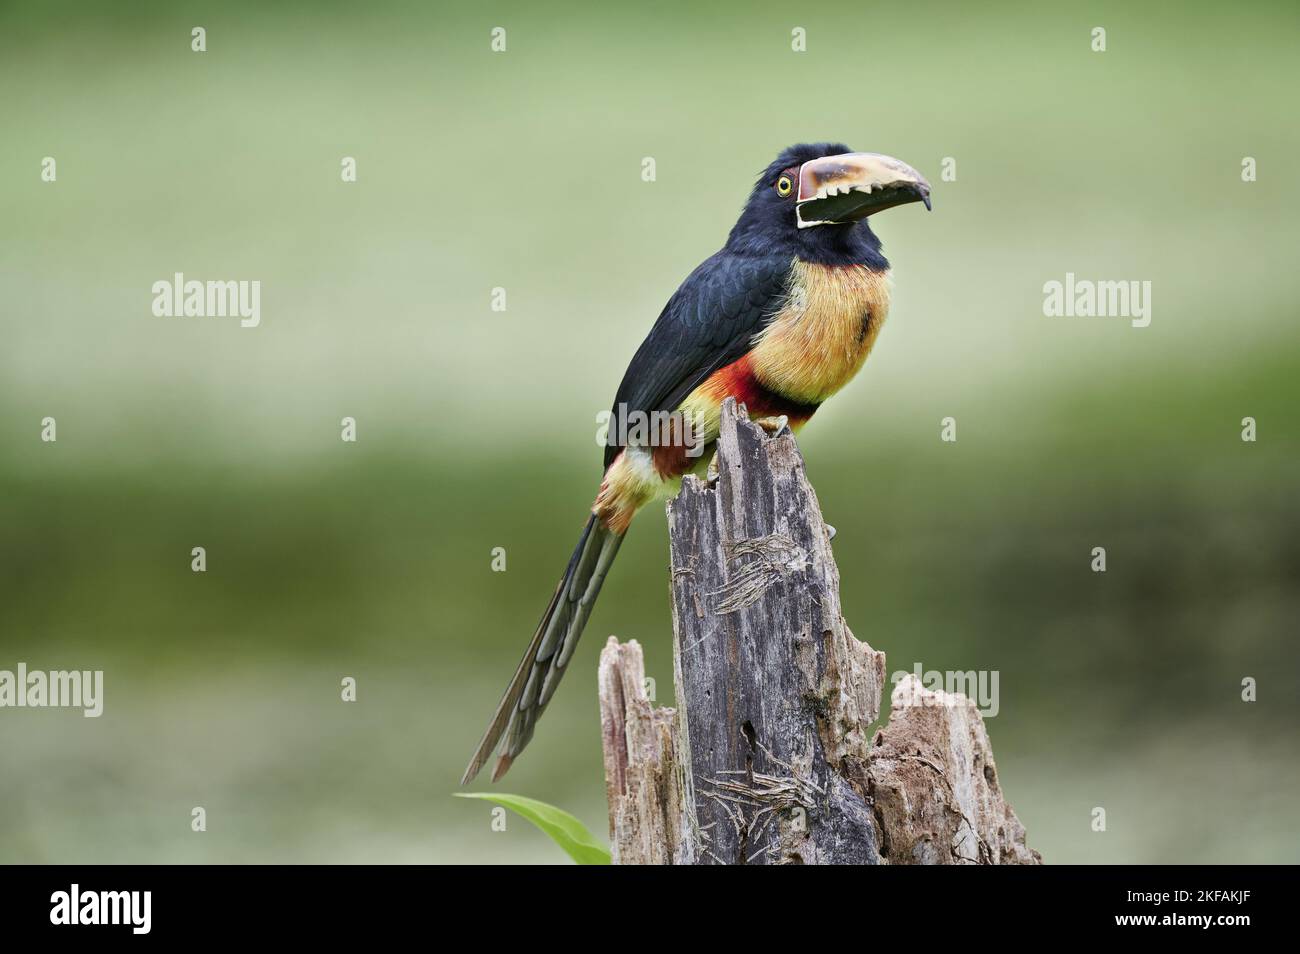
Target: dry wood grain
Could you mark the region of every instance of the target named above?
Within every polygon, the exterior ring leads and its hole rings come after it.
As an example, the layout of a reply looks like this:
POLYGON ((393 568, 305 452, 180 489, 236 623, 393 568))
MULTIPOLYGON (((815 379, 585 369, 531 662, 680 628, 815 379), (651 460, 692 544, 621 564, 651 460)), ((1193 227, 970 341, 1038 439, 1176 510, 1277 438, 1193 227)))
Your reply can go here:
POLYGON ((898 684, 891 723, 870 739, 885 681, 885 656, 853 637, 840 613, 838 573, 827 530, 792 434, 769 436, 729 400, 723 407, 716 480, 685 478, 679 496, 668 504, 677 710, 655 708, 645 694, 642 650, 611 637, 601 656, 599 679, 611 841, 615 862, 736 864, 1035 863, 1040 859, 1024 845, 1024 830, 1002 797, 982 719, 968 699, 929 692, 906 678, 898 684))

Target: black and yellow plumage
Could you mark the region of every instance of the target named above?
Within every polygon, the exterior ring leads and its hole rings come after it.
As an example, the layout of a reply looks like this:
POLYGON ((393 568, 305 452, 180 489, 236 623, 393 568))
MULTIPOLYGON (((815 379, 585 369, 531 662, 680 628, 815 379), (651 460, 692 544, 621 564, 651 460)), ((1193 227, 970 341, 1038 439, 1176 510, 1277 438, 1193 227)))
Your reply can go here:
POLYGON ((601 487, 565 572, 461 781, 472 781, 497 746, 501 749, 493 778, 501 777, 528 742, 568 663, 633 515, 640 507, 708 460, 725 397, 732 396, 756 419, 784 419, 797 429, 858 371, 871 349, 889 308, 889 264, 865 218, 877 211, 913 201, 929 202, 929 185, 919 173, 898 160, 877 154, 853 153, 841 144, 823 143, 789 147, 761 174, 724 247, 696 268, 670 299, 628 367, 615 398, 601 487), (653 439, 623 437, 646 432, 630 424, 656 414, 676 415, 682 427, 656 432, 653 439))

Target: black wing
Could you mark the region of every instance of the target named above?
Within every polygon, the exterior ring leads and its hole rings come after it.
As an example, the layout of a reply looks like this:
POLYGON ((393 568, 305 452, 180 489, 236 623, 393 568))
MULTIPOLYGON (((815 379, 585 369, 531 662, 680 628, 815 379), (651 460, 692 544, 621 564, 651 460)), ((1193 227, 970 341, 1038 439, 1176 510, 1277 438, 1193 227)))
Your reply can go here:
MULTIPOLYGON (((628 366, 614 402, 609 434, 625 433, 617 424, 629 412, 649 413, 675 410, 684 398, 715 371, 741 358, 749 349, 753 337, 779 309, 793 261, 787 257, 745 257, 721 250, 697 267, 668 302, 653 327, 628 366)), ((621 446, 608 444, 604 462, 606 469, 621 450, 621 446)))

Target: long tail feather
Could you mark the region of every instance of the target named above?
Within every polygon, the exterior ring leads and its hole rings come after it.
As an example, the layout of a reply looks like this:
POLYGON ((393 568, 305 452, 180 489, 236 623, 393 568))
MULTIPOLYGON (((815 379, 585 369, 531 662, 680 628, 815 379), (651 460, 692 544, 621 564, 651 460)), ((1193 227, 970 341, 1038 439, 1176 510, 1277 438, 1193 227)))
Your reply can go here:
POLYGON ((535 726, 565 670, 624 535, 605 528, 594 515, 587 522, 562 578, 462 778, 462 784, 467 784, 477 775, 495 748, 504 740, 493 774, 493 782, 502 776, 531 739, 535 726))

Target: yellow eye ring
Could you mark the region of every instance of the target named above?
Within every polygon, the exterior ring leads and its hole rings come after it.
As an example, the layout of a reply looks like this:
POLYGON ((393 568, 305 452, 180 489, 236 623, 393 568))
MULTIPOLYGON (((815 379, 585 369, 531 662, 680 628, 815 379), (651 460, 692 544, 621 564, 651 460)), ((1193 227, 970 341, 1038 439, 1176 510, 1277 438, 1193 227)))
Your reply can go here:
POLYGON ((792 188, 792 182, 789 177, 783 175, 778 180, 776 184, 776 191, 780 197, 787 197, 791 194, 792 188))

